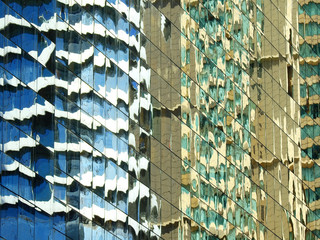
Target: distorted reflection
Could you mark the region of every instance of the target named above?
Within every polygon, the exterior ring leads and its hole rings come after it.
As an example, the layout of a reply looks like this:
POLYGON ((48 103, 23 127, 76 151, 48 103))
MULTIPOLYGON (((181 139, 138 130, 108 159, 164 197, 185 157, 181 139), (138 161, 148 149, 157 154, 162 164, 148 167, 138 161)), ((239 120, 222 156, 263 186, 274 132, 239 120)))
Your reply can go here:
POLYGON ((0 1, 0 220, 0 238, 7 239, 280 239, 320 239, 319 214, 319 96, 318 5, 317 1, 223 0, 106 0, 58 0, 54 1, 0 1))

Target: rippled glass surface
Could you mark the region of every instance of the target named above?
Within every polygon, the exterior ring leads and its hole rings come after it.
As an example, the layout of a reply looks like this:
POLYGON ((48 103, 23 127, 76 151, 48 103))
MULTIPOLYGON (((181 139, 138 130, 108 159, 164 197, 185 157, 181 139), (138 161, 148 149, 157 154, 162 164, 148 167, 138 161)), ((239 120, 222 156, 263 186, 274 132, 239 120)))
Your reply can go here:
POLYGON ((0 239, 248 239, 320 239, 319 108, 319 2, 310 0, 72 0, 22 1, 0 0, 0 239))

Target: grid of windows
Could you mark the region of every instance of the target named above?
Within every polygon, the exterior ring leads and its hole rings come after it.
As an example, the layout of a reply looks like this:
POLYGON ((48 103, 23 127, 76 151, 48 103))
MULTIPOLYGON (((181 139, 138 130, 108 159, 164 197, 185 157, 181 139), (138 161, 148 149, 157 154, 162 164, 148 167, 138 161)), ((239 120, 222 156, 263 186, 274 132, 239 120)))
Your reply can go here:
POLYGON ((318 236, 320 232, 319 225, 319 207, 317 203, 319 200, 319 184, 318 184, 320 175, 319 158, 319 135, 320 135, 318 110, 319 108, 319 73, 319 21, 317 20, 320 10, 320 4, 313 1, 301 1, 299 11, 299 41, 300 55, 303 59, 303 61, 300 60, 300 73, 301 79, 300 83, 301 127, 301 147, 302 174, 303 181, 311 188, 305 188, 305 194, 306 204, 311 208, 307 215, 310 230, 318 236))
POLYGON ((320 198, 318 111, 319 103, 319 4, 311 0, 110 0, 0 0, 0 156, 1 161, 0 202, 0 237, 7 239, 280 239, 320 239, 318 202, 320 198))
POLYGON ((140 58, 146 59, 144 46, 140 44, 140 16, 138 3, 95 1, 97 2, 65 1, 1 1, 1 127, 2 131, 1 158, 2 169, 1 180, 1 237, 8 239, 130 239, 160 238, 159 226, 149 223, 151 207, 153 215, 158 215, 159 206, 155 196, 150 192, 148 140, 150 136, 150 128, 141 128, 140 122, 149 127, 150 98, 143 90, 150 84, 149 71, 144 65, 140 66, 140 58))

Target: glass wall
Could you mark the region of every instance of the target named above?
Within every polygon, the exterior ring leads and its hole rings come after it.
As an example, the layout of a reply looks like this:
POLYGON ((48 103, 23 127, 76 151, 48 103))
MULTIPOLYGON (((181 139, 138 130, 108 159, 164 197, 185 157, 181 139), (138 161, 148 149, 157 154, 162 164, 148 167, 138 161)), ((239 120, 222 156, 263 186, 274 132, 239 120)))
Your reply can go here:
POLYGON ((319 203, 320 194, 318 117, 319 95, 317 88, 319 80, 318 15, 319 7, 315 1, 288 0, 54 0, 0 0, 0 208, 0 238, 7 239, 251 239, 320 239, 319 218, 319 203))

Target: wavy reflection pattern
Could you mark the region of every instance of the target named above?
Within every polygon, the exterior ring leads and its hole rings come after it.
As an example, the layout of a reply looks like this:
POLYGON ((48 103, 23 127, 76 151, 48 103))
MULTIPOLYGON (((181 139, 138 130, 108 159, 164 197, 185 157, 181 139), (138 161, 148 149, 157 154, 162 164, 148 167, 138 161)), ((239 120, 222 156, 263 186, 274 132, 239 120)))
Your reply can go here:
POLYGON ((302 130, 301 135, 301 143, 302 179, 309 188, 304 188, 304 193, 306 202, 310 209, 307 213, 307 225, 313 233, 319 236, 320 232, 319 224, 320 222, 319 208, 320 190, 320 166, 320 157, 319 138, 320 132, 319 123, 319 91, 319 59, 319 31, 314 30, 319 28, 319 12, 320 6, 318 2, 314 1, 299 1, 300 4, 298 20, 299 24, 299 42, 300 54, 299 63, 301 79, 300 80, 300 102, 301 126, 302 130))
POLYGON ((319 209, 320 188, 318 135, 319 79, 318 2, 313 0, 91 0, 0 0, 0 238, 9 239, 313 239, 320 238, 319 209))
POLYGON ((147 64, 145 41, 141 40, 140 33, 141 18, 140 3, 136 1, 45 1, 0 1, 0 53, 1 115, 0 119, 1 137, 1 221, 0 236, 4 239, 159 239, 161 234, 159 224, 153 225, 152 216, 158 216, 160 209, 159 196, 150 191, 150 159, 151 117, 152 109, 150 93, 150 69, 147 64))

